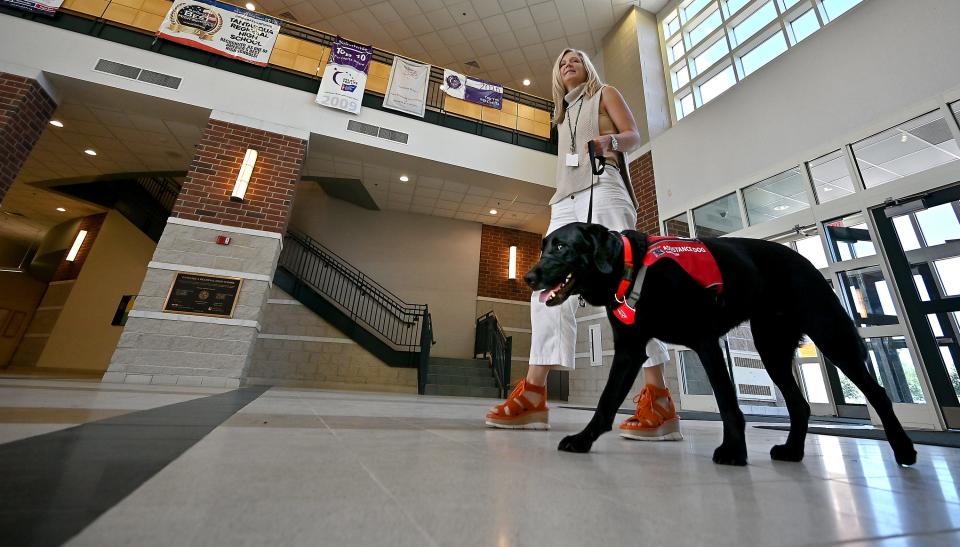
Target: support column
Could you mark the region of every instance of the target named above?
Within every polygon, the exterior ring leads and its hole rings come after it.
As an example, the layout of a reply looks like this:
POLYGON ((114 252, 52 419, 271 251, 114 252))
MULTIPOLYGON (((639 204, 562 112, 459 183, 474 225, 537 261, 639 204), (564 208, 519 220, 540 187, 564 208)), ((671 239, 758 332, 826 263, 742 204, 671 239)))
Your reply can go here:
POLYGON ((638 204, 636 230, 652 235, 660 235, 660 227, 653 165, 652 152, 648 151, 629 163, 630 178, 638 204))
POLYGON ((227 114, 214 113, 197 147, 184 184, 153 257, 142 286, 103 382, 197 385, 217 387, 238 387, 246 375, 281 248, 282 236, 290 218, 296 186, 306 154, 308 133, 227 114), (177 272, 240 278, 242 283, 233 315, 229 318, 164 312, 164 308, 177 272), (230 200, 247 149, 257 150, 257 159, 243 203, 230 200), (231 237, 229 245, 217 244, 220 235, 231 237), (269 127, 270 131, 252 126, 269 127))
POLYGON ((0 72, 0 205, 57 106, 53 99, 37 80, 8 73, 0 72))

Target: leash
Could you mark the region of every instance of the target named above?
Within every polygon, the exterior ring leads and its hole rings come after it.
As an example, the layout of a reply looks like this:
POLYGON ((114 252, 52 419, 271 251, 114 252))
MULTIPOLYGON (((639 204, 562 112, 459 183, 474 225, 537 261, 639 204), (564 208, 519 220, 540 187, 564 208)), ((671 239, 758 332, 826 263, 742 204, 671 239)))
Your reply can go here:
POLYGON ((591 166, 591 170, 593 177, 590 188, 590 194, 588 212, 587 223, 592 224, 593 198, 594 187, 597 182, 597 177, 603 173, 605 168, 606 158, 605 156, 596 154, 595 145, 594 141, 588 141, 588 149, 591 166))

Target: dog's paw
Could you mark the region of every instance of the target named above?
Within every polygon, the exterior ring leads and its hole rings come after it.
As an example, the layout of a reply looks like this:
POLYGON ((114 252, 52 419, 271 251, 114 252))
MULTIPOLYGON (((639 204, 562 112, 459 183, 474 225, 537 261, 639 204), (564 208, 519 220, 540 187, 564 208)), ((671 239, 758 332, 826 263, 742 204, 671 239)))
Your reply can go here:
POLYGON ((717 464, 739 466, 743 466, 747 465, 747 459, 745 447, 735 448, 725 444, 723 444, 715 450, 713 457, 713 462, 717 464))
POLYGON ((586 453, 590 451, 593 443, 587 437, 582 434, 578 434, 574 435, 568 436, 561 440, 558 446, 558 450, 563 451, 577 453, 586 453))
POLYGON ((798 448, 800 449, 790 447, 785 444, 773 446, 770 451, 771 458, 778 461, 799 462, 803 459, 804 455, 803 447, 798 448))
POLYGON ((894 453, 897 463, 902 466, 910 466, 915 464, 917 460, 917 453, 912 444, 912 443, 905 446, 894 448, 894 453))

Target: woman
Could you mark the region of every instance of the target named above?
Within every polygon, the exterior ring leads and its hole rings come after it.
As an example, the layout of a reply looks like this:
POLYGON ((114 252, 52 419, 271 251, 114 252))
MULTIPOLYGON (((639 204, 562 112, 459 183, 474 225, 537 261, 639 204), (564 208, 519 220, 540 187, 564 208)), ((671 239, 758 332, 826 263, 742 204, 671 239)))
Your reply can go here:
MULTIPOLYGON (((565 49, 553 67, 554 122, 559 134, 557 178, 557 191, 550 201, 551 219, 547 233, 572 222, 586 222, 593 179, 589 163, 588 142, 594 141, 596 151, 607 157, 607 168, 594 185, 593 222, 617 231, 635 229, 637 218, 633 195, 624 170, 623 153, 639 145, 640 139, 634 118, 623 98, 615 88, 603 84, 587 55, 579 50, 565 49)), ((486 416, 486 424, 491 427, 515 429, 549 429, 548 410, 546 404, 546 380, 550 371, 560 367, 573 369, 576 334, 575 313, 578 299, 569 299, 560 306, 548 307, 541 303, 536 293, 531 296, 532 341, 528 372, 505 402, 493 408, 486 416)), ((621 436, 639 440, 681 440, 678 416, 663 377, 663 364, 668 358, 665 345, 652 339, 646 348, 649 359, 643 365, 645 386, 635 398, 638 410, 620 426, 621 436)))

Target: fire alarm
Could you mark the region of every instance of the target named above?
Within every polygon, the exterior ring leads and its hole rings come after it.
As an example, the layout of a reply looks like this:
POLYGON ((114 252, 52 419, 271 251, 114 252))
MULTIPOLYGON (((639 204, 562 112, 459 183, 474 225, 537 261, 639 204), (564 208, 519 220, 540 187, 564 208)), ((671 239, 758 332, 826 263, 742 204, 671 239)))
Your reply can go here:
POLYGON ((216 239, 216 243, 222 245, 229 245, 232 239, 228 236, 222 235, 218 235, 216 239))

